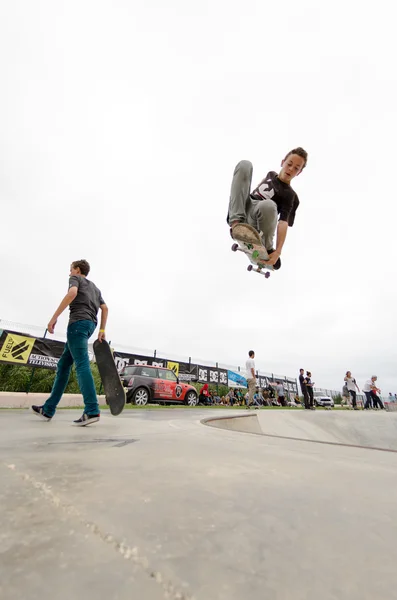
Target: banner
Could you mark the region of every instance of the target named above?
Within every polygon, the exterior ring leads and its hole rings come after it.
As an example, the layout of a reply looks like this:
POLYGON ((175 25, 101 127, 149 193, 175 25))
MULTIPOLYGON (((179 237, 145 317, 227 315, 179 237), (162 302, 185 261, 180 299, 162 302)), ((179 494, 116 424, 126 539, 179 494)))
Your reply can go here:
POLYGON ((229 370, 227 371, 228 381, 228 387, 237 388, 247 388, 247 379, 238 373, 229 370))
MULTIPOLYGON (((115 364, 120 374, 127 366, 136 365, 147 365, 172 369, 181 382, 194 382, 207 383, 214 386, 221 385, 236 388, 247 388, 246 378, 239 373, 234 371, 184 362, 173 361, 167 358, 155 357, 119 352, 113 349, 115 364)), ((0 363, 45 368, 55 370, 64 348, 64 342, 47 338, 35 338, 27 334, 0 329, 0 363)), ((294 395, 298 393, 297 382, 294 378, 284 378, 283 383, 286 391, 294 395)), ((271 381, 269 377, 257 374, 256 385, 264 390, 275 383, 271 381)), ((95 360, 91 344, 89 344, 89 352, 90 360, 95 360)))
POLYGON ((220 369, 216 367, 212 367, 197 365, 198 371, 198 381, 201 383, 206 383, 216 385, 228 385, 227 370, 223 369, 220 369))
POLYGON ((179 380, 182 382, 187 382, 198 381, 198 365, 191 363, 179 362, 179 380))
POLYGON ((116 366, 119 373, 121 373, 127 366, 140 365, 148 365, 160 367, 167 367, 167 359, 155 357, 150 357, 114 351, 114 357, 116 366))
POLYGON ((28 335, 8 331, 0 330, 0 362, 4 363, 24 365, 25 366, 49 368, 55 370, 58 362, 63 352, 64 343, 56 340, 48 340, 44 338, 34 338, 28 335))

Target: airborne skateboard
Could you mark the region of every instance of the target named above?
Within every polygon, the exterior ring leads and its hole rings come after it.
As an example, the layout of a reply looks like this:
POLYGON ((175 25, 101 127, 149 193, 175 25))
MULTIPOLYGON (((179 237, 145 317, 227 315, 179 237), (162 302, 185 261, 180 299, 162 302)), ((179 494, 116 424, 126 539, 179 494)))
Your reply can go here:
POLYGON ((270 271, 274 270, 273 266, 268 265, 265 259, 269 257, 264 247, 258 249, 257 245, 247 242, 236 240, 236 241, 231 248, 233 252, 241 251, 247 255, 251 264, 247 268, 248 271, 252 271, 252 270, 265 276, 265 278, 270 278, 270 271))
POLYGON ((119 415, 123 410, 126 400, 126 394, 115 364, 113 354, 108 342, 104 340, 101 343, 99 340, 95 340, 93 347, 97 365, 104 389, 107 403, 109 406, 111 414, 115 416, 119 415))

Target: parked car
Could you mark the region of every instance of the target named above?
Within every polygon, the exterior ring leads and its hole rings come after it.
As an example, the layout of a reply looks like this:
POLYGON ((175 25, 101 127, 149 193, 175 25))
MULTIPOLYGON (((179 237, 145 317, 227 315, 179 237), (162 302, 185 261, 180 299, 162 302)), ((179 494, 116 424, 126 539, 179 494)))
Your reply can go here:
POLYGON ((328 396, 322 392, 316 391, 314 391, 314 399, 316 406, 330 407, 333 408, 334 406, 334 401, 332 397, 328 396))
POLYGON ((143 406, 151 402, 163 403, 165 404, 172 403, 185 404, 191 406, 196 406, 198 402, 198 395, 196 389, 189 384, 181 383, 175 373, 170 369, 146 365, 135 365, 133 366, 127 366, 121 374, 121 378, 124 386, 128 388, 127 395, 127 401, 140 406, 143 406))

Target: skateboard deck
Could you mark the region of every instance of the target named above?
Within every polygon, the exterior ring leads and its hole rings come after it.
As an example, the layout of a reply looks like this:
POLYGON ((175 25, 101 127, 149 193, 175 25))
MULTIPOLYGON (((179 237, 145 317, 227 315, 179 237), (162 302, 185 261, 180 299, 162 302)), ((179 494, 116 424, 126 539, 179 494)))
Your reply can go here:
MULTIPOLYGON (((271 273, 270 272, 274 270, 273 266, 269 266, 263 258, 263 253, 258 249, 256 245, 238 240, 237 239, 231 248, 233 252, 241 251, 248 256, 250 263, 247 268, 248 271, 254 271, 258 273, 263 275, 265 278, 269 278, 271 273)), ((265 252, 265 257, 267 254, 265 248, 262 247, 265 252)))
POLYGON ((98 342, 100 340, 95 340, 93 347, 97 365, 105 393, 106 401, 109 406, 111 414, 115 416, 119 415, 123 410, 126 400, 126 393, 116 367, 112 351, 107 341, 98 342))

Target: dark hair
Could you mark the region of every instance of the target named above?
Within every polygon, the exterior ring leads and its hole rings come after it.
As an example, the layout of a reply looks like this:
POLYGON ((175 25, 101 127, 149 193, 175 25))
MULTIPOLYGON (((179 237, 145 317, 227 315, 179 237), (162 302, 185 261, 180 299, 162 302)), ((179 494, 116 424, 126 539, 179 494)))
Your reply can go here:
POLYGON ((83 259, 76 261, 72 262, 72 267, 76 269, 79 268, 80 270, 82 275, 86 276, 88 275, 90 271, 90 267, 89 262, 84 259, 83 259))
POLYGON ((253 350, 250 350, 249 353, 250 358, 251 357, 255 354, 253 350))
POLYGON ((351 371, 347 371, 346 374, 347 377, 348 373, 351 373, 351 371))
POLYGON ((304 164, 302 168, 302 170, 304 169, 307 163, 308 155, 308 154, 302 147, 298 147, 288 152, 284 159, 284 162, 290 155, 294 154, 299 156, 305 160, 304 164))
POLYGON ((300 368, 300 371, 304 371, 304 369, 302 368, 300 368))

